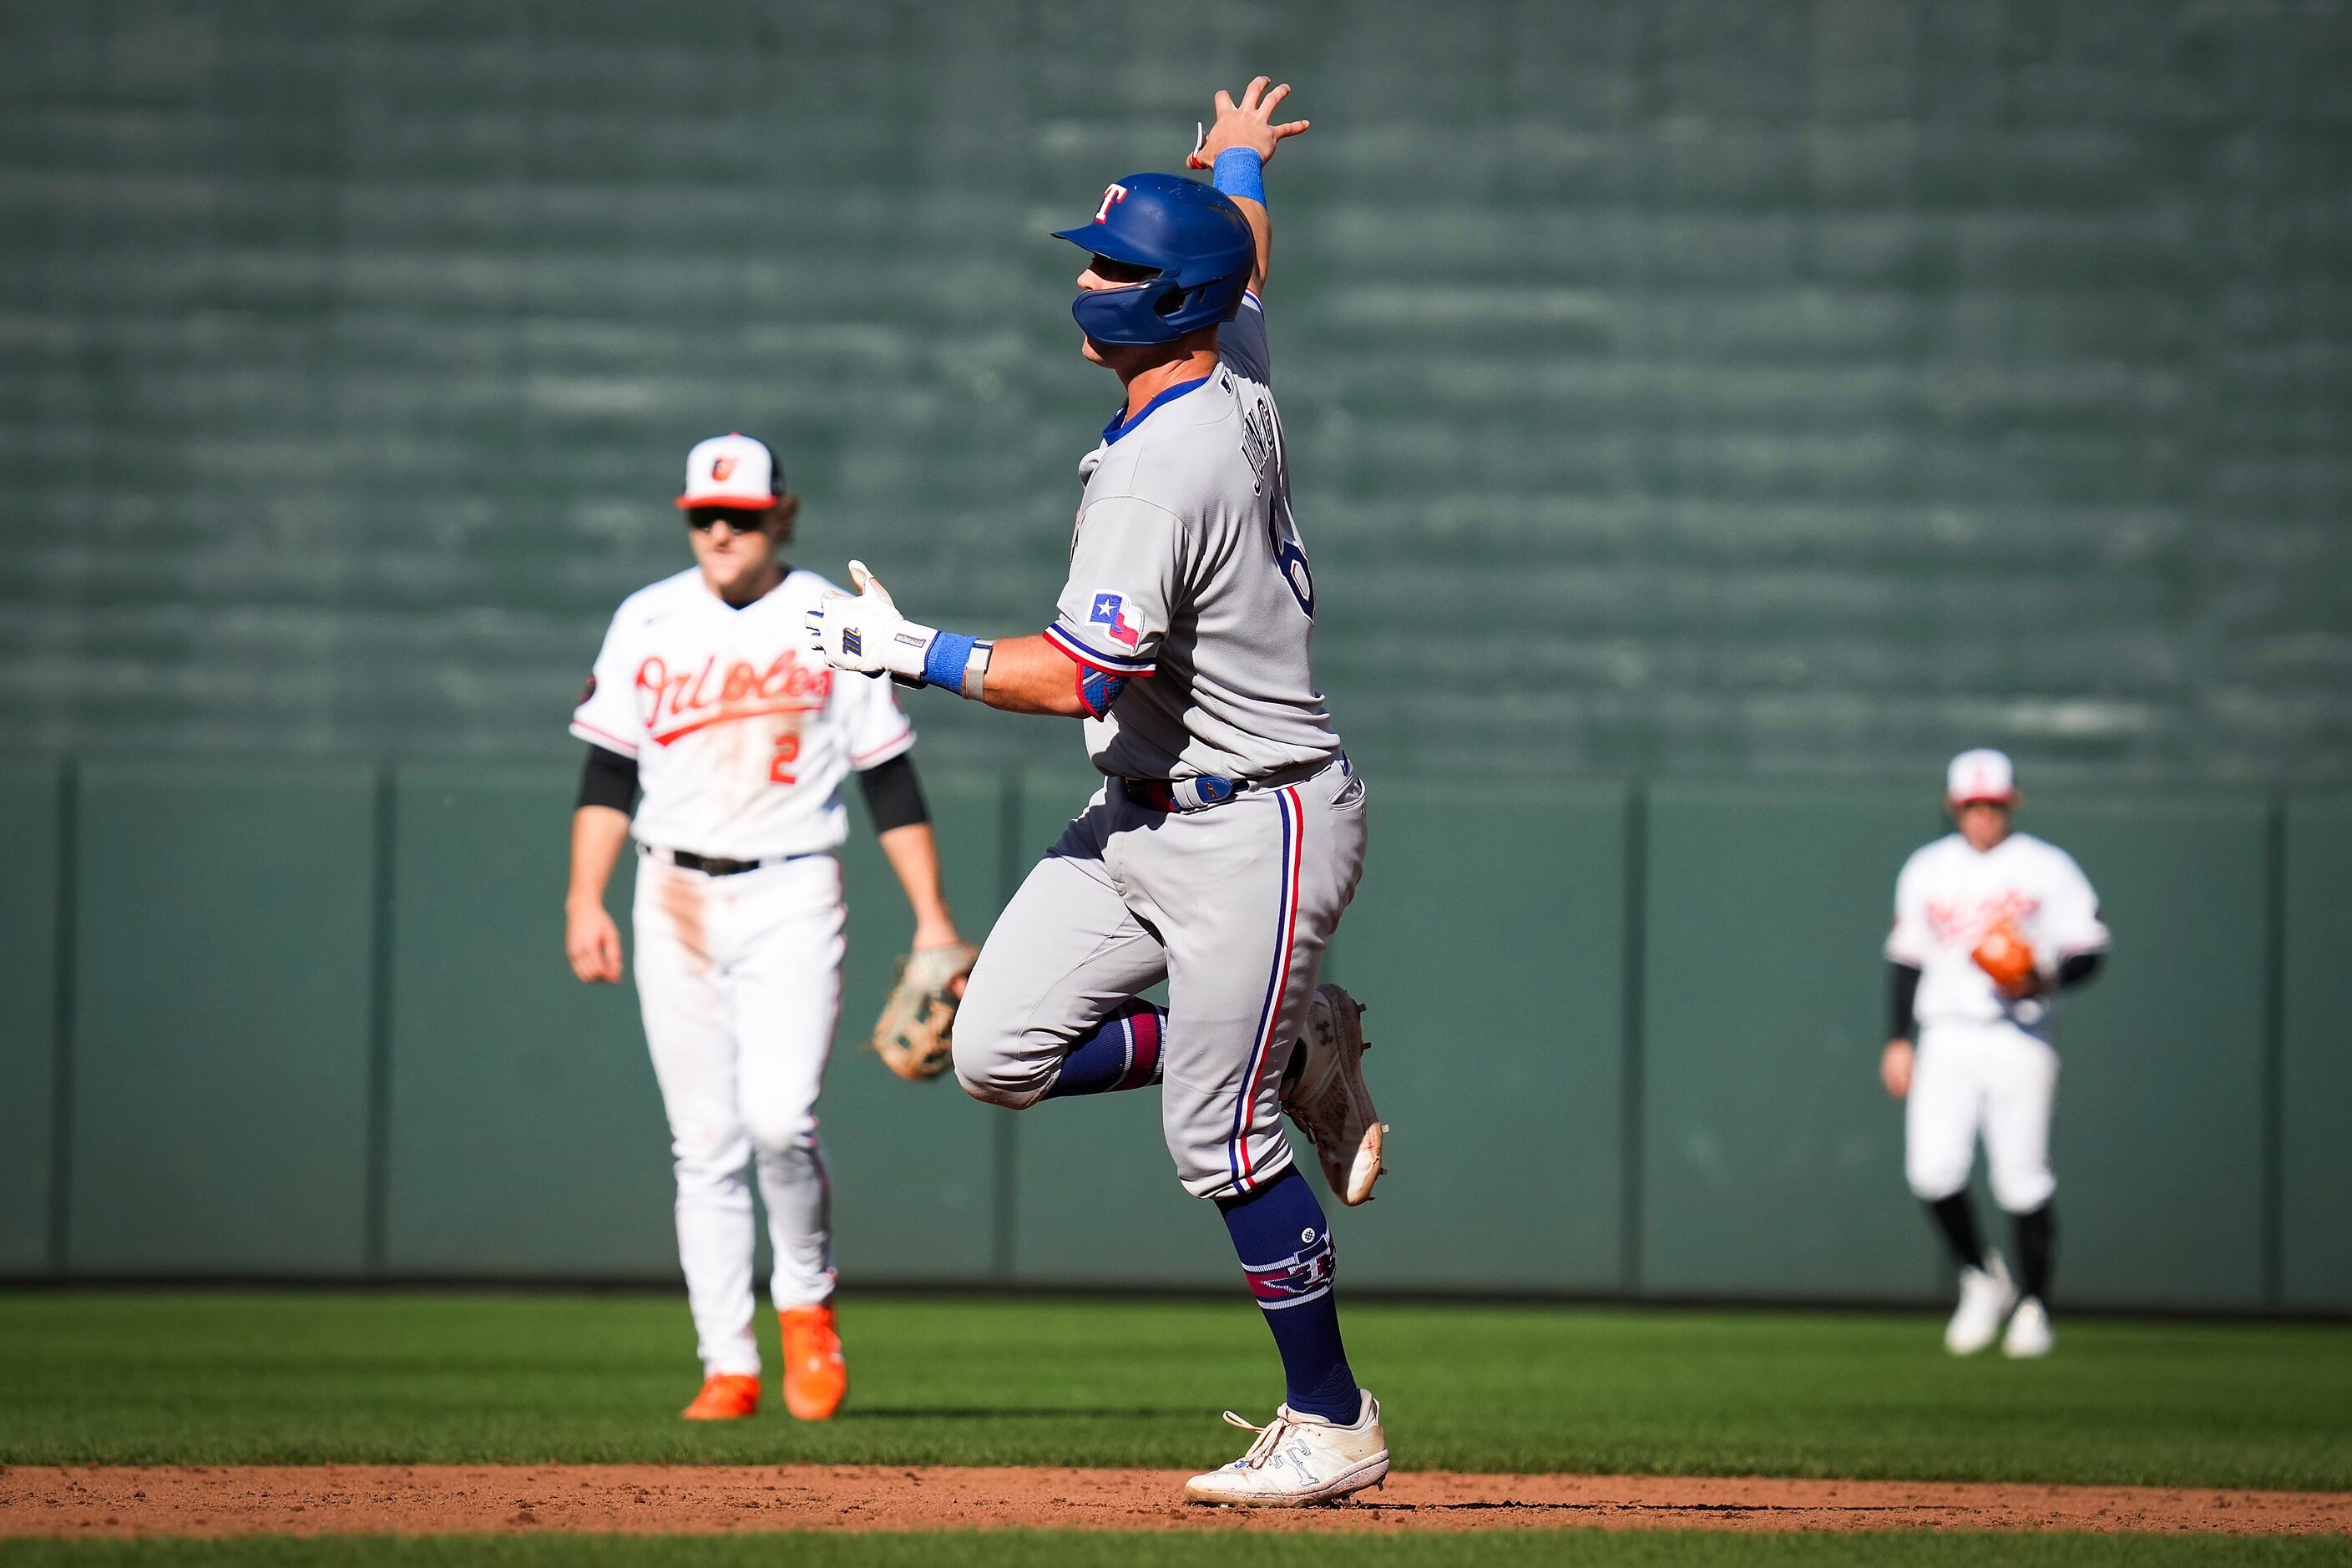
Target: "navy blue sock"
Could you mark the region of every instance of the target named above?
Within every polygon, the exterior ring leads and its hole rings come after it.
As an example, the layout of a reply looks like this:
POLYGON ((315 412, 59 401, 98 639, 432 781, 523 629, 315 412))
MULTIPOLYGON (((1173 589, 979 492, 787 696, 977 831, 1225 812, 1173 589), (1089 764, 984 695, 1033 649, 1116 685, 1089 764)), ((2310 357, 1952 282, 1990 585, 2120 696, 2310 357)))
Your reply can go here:
POLYGON ((1218 1201, 1253 1292, 1277 1344, 1285 1368, 1287 1405, 1294 1410, 1352 1426, 1360 1413, 1360 1394, 1345 1353, 1333 1291, 1334 1251, 1323 1211, 1304 1175, 1295 1166, 1255 1193, 1218 1201))
POLYGON ((1065 1058, 1061 1076, 1043 1098, 1052 1099, 1139 1089, 1160 1082, 1165 1010, 1137 1000, 1114 1012, 1090 1033, 1065 1058))

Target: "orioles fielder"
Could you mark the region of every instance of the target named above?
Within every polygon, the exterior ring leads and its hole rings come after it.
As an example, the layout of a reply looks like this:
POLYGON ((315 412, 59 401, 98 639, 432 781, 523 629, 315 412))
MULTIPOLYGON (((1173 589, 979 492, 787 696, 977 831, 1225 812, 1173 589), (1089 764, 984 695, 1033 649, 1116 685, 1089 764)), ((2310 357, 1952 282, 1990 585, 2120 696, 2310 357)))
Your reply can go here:
POLYGON ((830 1301, 835 1285, 827 1180, 814 1111, 838 1011, 845 917, 836 847, 846 835, 838 784, 857 770, 883 847, 915 911, 918 951, 960 944, 941 890, 936 847, 908 752, 915 735, 886 684, 842 679, 805 649, 801 617, 832 585, 778 559, 798 509, 764 443, 730 434, 694 447, 682 496, 696 565, 629 595, 614 616, 570 729, 590 745, 572 827, 567 954, 582 982, 618 982, 623 952, 603 896, 624 839, 634 832, 641 858, 633 910, 641 1013, 674 1143, 678 1247, 706 1382, 683 1414, 694 1420, 747 1417, 758 1409, 760 1360, 753 1338, 751 1167, 767 1209, 788 1408, 801 1419, 829 1418, 845 1395, 847 1375, 830 1301))
POLYGON ((1318 1145, 1332 1189, 1347 1204, 1362 1202, 1380 1171, 1381 1131, 1361 1077, 1358 1006, 1316 977, 1326 945, 1357 886, 1367 840, 1365 787, 1348 762, 1308 665, 1316 590, 1291 509, 1286 443, 1273 398, 1261 289, 1271 239, 1261 169, 1281 141, 1308 127, 1271 119, 1288 89, 1257 78, 1236 104, 1224 93, 1191 163, 1213 169, 1213 185, 1152 173, 1115 182, 1065 238, 1089 255, 1072 312, 1084 331, 1083 356, 1119 375, 1125 399, 1079 468, 1085 488, 1057 615, 1042 635, 985 642, 905 621, 877 581, 853 562, 861 597, 828 597, 809 618, 812 641, 837 668, 896 674, 1009 710, 1082 718, 1088 755, 1107 779, 1002 914, 971 976, 952 1045, 957 1076, 973 1096, 1017 1110, 1054 1098, 1160 1085, 1164 1138, 1187 1192, 1217 1202, 1283 1359, 1288 1394, 1242 1460, 1187 1483, 1198 1501, 1294 1505, 1341 1498, 1380 1481, 1390 1465, 1378 1405, 1349 1368, 1332 1293, 1333 1247, 1325 1217, 1279 1127, 1285 1109, 1318 1145), (1163 978, 1171 1001, 1164 1012, 1137 998, 1163 978))
POLYGON ((2093 973, 2110 941, 2093 889, 2073 858, 2051 844, 2011 828, 2019 797, 2011 760, 1999 751, 1965 752, 1950 763, 1946 801, 1958 830, 1914 852, 1897 878, 1894 926, 1885 947, 1892 967, 1892 1036, 1882 1055, 1882 1079, 1890 1095, 1906 1101, 1906 1174, 1912 1192, 1926 1204, 1961 1268, 1959 1304, 1946 1331, 1946 1345, 1957 1355, 1979 1352, 2009 1323, 2002 1349, 2011 1357, 2045 1356, 2054 1345, 2047 1303, 2054 1239, 2048 1133, 2060 1068, 2054 1046, 2056 994, 2093 973), (2000 1254, 1983 1246, 1966 1188, 1980 1133, 1995 1200, 2013 1217, 2019 1271, 2013 1280, 2000 1254))

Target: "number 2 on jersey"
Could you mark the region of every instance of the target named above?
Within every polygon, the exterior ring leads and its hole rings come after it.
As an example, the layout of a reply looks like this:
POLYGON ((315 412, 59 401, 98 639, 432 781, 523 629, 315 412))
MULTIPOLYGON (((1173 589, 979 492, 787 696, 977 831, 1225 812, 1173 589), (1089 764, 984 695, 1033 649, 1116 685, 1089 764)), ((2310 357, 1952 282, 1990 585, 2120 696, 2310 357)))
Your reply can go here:
POLYGON ((768 774, 771 783, 792 784, 797 782, 793 767, 800 753, 801 739, 797 731, 786 730, 776 735, 768 774))
POLYGON ((1285 500, 1278 497, 1269 512, 1269 537, 1276 566, 1306 616, 1311 621, 1314 616, 1315 590, 1309 564, 1285 500))

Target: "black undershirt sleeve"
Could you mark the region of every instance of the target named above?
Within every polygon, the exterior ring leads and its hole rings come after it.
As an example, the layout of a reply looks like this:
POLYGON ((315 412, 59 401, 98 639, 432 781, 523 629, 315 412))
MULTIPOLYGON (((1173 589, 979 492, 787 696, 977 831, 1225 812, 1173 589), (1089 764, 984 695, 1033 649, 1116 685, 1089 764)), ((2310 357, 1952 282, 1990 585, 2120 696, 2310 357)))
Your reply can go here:
POLYGON ((638 791, 639 771, 636 761, 593 743, 588 746, 580 782, 577 807, 604 806, 627 814, 633 811, 638 791))
POLYGON ((929 821, 927 806, 910 754, 904 752, 858 773, 859 783, 877 835, 896 828, 929 821))
POLYGON ((1889 1039, 1913 1040, 1916 1037, 1916 1000, 1922 974, 1920 968, 1898 963, 1890 963, 1890 1018, 1889 1039))

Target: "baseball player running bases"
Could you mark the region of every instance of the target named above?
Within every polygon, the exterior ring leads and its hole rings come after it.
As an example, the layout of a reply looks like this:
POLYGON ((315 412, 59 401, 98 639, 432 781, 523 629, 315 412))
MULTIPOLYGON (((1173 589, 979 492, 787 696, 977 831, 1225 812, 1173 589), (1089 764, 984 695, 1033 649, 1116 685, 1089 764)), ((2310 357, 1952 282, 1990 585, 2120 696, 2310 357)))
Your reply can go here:
POLYGON ((1354 1381, 1339 1331, 1329 1228, 1279 1125, 1285 1110, 1316 1144, 1331 1190, 1346 1204, 1363 1202, 1379 1174, 1382 1131, 1362 1078, 1359 1007, 1339 987, 1316 984, 1323 952, 1359 882, 1367 841, 1365 786, 1349 763, 1309 667, 1316 586, 1291 507, 1286 445, 1270 384, 1264 289, 1271 232, 1262 171, 1280 143, 1308 125, 1273 118, 1289 89, 1257 78, 1235 102, 1224 93, 1190 162, 1213 182, 1143 173, 1107 185, 1079 225, 1058 234, 1088 255, 1073 308, 1087 359, 1118 374, 1125 399, 1078 468, 1084 489, 1058 612, 1042 635, 988 642, 908 622, 864 566, 851 563, 860 596, 829 597, 809 616, 809 637, 834 667, 940 687, 1002 710, 1078 718, 1103 786, 1031 873, 992 930, 971 979, 952 1042, 957 1077, 974 1097, 1017 1110, 1045 1100, 1160 1086, 1165 1142, 1187 1192, 1217 1204, 1286 1368, 1286 1399, 1258 1434, 1241 1459, 1187 1483, 1193 1500, 1281 1506, 1335 1500, 1379 1482, 1390 1466, 1378 1403, 1354 1381), (1139 997, 1165 979, 1171 1003, 1164 1012, 1139 997))
POLYGON ((915 734, 887 684, 841 679, 805 647, 802 617, 833 585, 779 559, 798 508, 764 443, 733 434, 695 447, 681 497, 696 565, 629 595, 614 616, 570 728, 589 745, 573 826, 567 919, 567 955, 582 982, 618 982, 623 951, 604 895, 624 841, 634 833, 641 857, 634 903, 636 980, 643 1021, 672 1137, 679 1251, 705 1379, 685 1416, 713 1421, 753 1415, 760 1401, 760 1359, 754 1339, 752 1171, 768 1215, 788 1409, 803 1420, 829 1418, 845 1395, 847 1373, 831 1301, 835 1283, 827 1178, 814 1110, 839 1007, 845 917, 837 848, 846 833, 838 784, 857 771, 884 849, 914 910, 919 956, 963 949, 941 890, 937 847, 909 755, 915 734))
POLYGON ((1897 878, 1894 924, 1885 949, 1891 966, 1891 1037, 1882 1054, 1882 1080, 1890 1095, 1906 1102, 1906 1168, 1910 1189, 1926 1205, 1960 1268, 1960 1301, 1945 1332, 1952 1353, 1974 1354, 2000 1336, 2006 1355, 2045 1356, 2054 1346, 2048 1300, 2055 1237, 2048 1136, 2059 1074, 2055 1038, 2057 994, 2093 974, 2110 942, 2092 885, 2066 852, 2011 826, 2020 797, 2009 757, 1980 749, 1957 756, 1948 769, 1947 803, 1958 830, 1914 852, 1897 878), (1966 1188, 1980 1135, 1995 1200, 2013 1219, 2018 1271, 1983 1243, 1966 1188))

